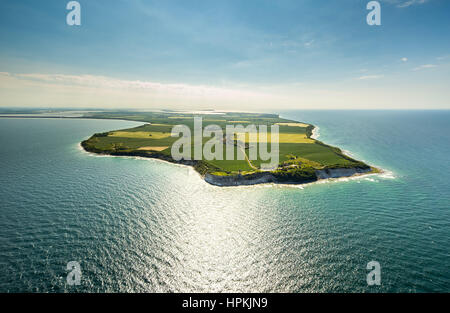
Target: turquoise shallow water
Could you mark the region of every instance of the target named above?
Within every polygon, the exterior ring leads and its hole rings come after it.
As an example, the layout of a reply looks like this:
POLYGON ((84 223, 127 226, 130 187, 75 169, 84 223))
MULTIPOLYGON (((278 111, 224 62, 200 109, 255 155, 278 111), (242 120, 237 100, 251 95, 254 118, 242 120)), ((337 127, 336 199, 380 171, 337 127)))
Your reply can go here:
POLYGON ((191 169, 153 160, 93 156, 80 150, 78 143, 95 132, 129 127, 140 123, 99 120, 21 119, 0 119, 0 213, 0 292, 253 292, 450 292, 450 193, 450 111, 399 112, 367 111, 336 112, 294 111, 282 112, 282 116, 313 123, 320 127, 320 139, 349 151, 356 157, 388 170, 388 175, 308 185, 303 188, 272 186, 221 188, 208 185, 191 169), (368 287, 366 281, 366 264, 373 259, 381 263, 381 287, 368 287), (66 263, 73 260, 81 263, 81 286, 66 285, 66 263))

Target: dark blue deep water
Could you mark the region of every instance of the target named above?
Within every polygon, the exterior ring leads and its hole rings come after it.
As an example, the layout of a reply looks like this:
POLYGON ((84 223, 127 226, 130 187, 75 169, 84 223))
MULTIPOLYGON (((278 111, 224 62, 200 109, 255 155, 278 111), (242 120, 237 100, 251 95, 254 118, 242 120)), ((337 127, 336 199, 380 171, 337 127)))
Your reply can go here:
POLYGON ((155 160, 94 156, 81 150, 78 143, 96 132, 130 127, 141 123, 118 121, 63 119, 0 119, 0 292, 450 292, 450 111, 292 111, 280 113, 284 117, 312 123, 319 126, 320 140, 348 151, 355 157, 386 170, 386 174, 295 187, 266 185, 251 187, 222 188, 208 185, 191 169, 155 160), (374 260, 381 264, 381 286, 366 286, 367 263, 374 260), (66 264, 70 261, 79 261, 82 273, 80 286, 68 286, 66 264))

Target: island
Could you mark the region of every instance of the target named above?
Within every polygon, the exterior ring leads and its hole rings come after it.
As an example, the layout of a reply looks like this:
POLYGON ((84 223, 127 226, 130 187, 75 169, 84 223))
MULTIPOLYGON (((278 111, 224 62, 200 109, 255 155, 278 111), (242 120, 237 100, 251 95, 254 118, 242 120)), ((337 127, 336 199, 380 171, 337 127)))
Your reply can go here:
MULTIPOLYGON (((114 119, 144 122, 143 125, 129 129, 114 130, 95 134, 80 144, 85 150, 92 153, 116 156, 130 156, 161 159, 165 161, 192 166, 203 178, 208 183, 218 186, 228 186, 251 185, 267 183, 288 184, 301 184, 314 182, 322 179, 346 177, 365 174, 377 173, 381 170, 354 159, 343 153, 341 149, 326 144, 314 138, 313 134, 315 126, 307 123, 281 118, 278 114, 222 112, 211 111, 193 112, 160 111, 156 112, 113 111, 83 113, 82 118, 99 119, 114 119), (195 160, 194 158, 174 159, 171 153, 172 145, 179 139, 172 136, 172 131, 175 125, 185 125, 192 129, 194 128, 194 119, 202 117, 202 127, 205 128, 210 125, 216 125, 225 131, 226 125, 266 125, 269 133, 272 125, 277 125, 279 130, 278 163, 276 167, 270 170, 266 170, 261 167, 264 161, 259 158, 251 160, 248 156, 251 137, 245 137, 245 142, 240 142, 235 139, 235 145, 241 147, 246 157, 242 159, 204 160, 195 160)), ((202 145, 207 142, 209 138, 203 138, 202 145)))

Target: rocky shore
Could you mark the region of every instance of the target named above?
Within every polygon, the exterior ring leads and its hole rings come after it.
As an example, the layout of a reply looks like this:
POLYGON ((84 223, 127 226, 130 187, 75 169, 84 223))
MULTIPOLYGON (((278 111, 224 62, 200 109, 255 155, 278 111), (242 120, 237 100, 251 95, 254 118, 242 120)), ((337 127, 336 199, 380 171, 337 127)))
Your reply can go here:
POLYGON ((271 172, 261 172, 252 174, 244 175, 223 176, 219 176, 208 173, 204 176, 204 180, 209 183, 216 186, 224 186, 222 187, 230 186, 253 185, 269 183, 290 184, 303 184, 333 178, 340 178, 372 173, 375 170, 371 168, 337 168, 333 169, 315 170, 316 177, 314 179, 292 180, 283 180, 279 178, 271 172))

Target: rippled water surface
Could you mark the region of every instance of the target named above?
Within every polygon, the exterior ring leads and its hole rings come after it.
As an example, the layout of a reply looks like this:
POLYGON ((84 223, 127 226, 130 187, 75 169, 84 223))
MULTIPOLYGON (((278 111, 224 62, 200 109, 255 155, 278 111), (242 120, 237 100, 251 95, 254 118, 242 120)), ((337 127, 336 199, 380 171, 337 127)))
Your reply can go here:
POLYGON ((312 123, 320 127, 320 139, 349 151, 355 157, 388 170, 386 175, 293 187, 264 185, 253 187, 218 188, 207 184, 191 169, 155 160, 94 156, 80 150, 79 142, 96 132, 130 127, 139 123, 119 121, 63 119, 0 119, 0 248, 0 292, 207 292, 433 292, 450 290, 449 258, 450 254, 450 111, 406 112, 335 112, 282 112, 282 116, 312 123), (366 264, 373 259, 381 263, 382 283, 380 287, 368 287, 366 281, 366 264), (66 263, 75 260, 82 266, 81 286, 67 286, 66 281, 66 263))

